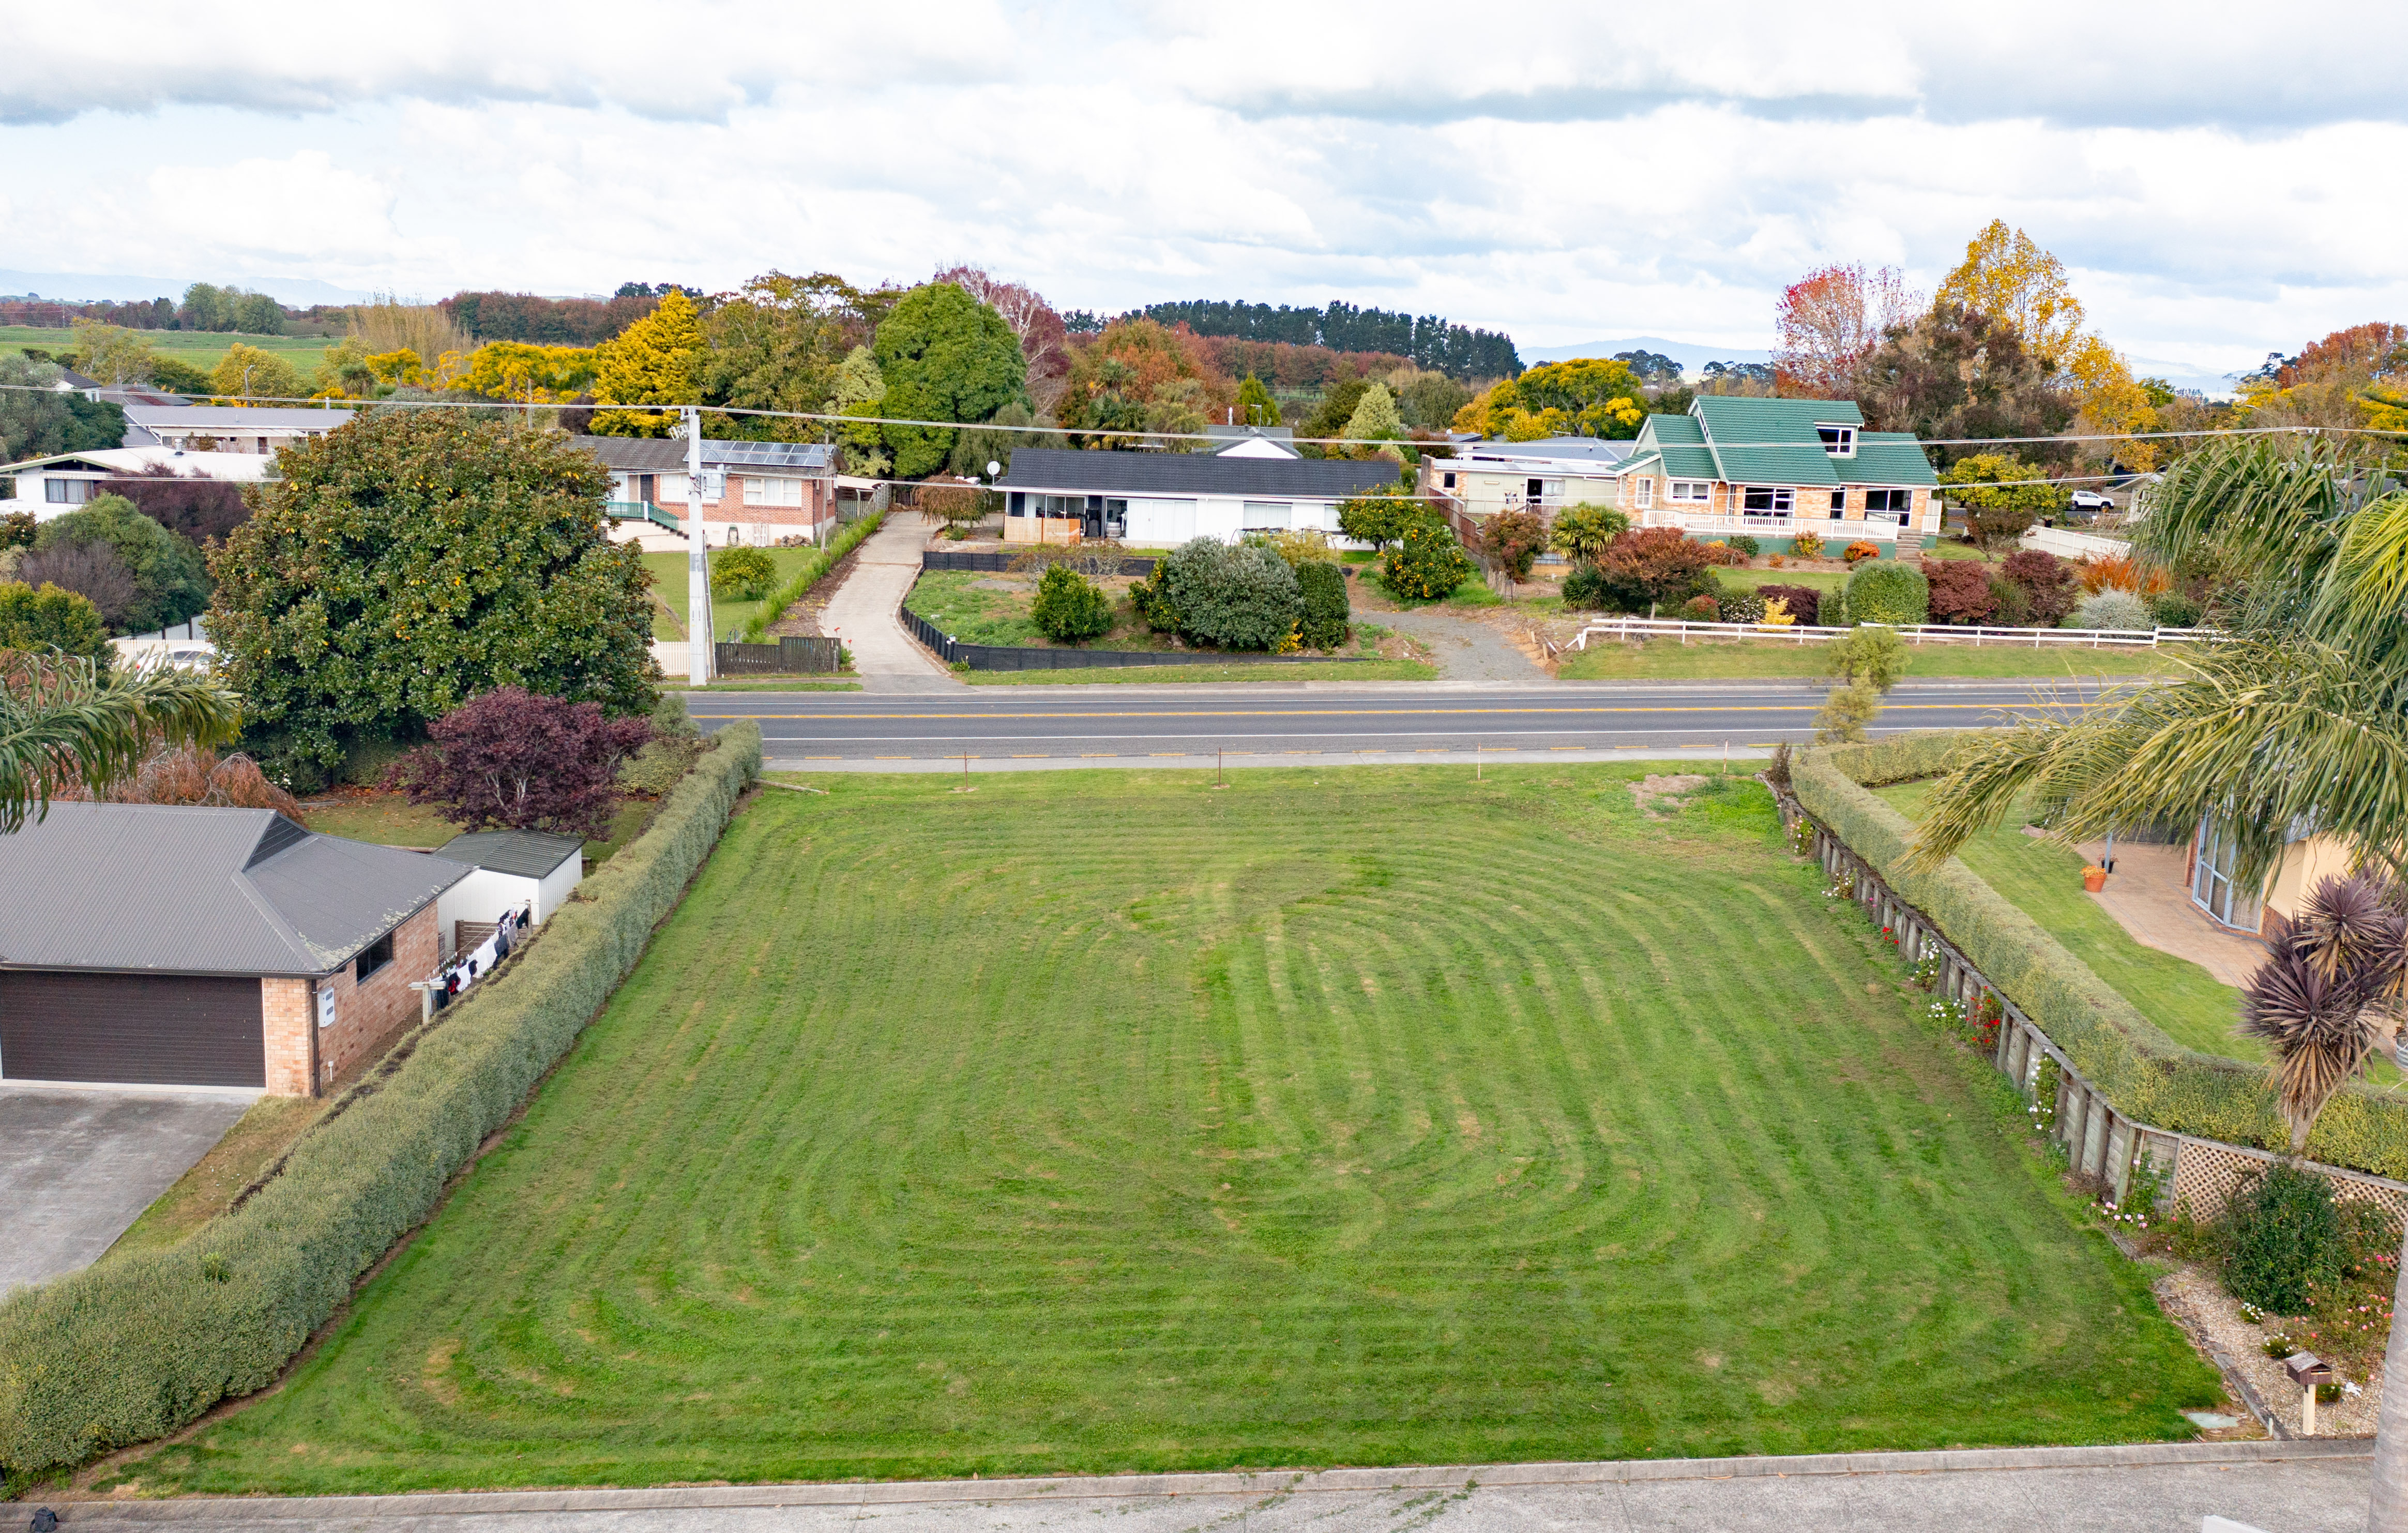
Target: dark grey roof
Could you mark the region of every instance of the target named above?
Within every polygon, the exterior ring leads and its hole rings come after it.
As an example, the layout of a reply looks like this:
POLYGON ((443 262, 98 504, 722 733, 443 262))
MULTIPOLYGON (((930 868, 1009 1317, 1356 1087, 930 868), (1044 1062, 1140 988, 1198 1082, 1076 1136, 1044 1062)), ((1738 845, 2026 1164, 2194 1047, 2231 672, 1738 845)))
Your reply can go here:
POLYGON ((465 865, 420 853, 309 832, 270 809, 66 802, 51 804, 46 817, 0 838, 0 964, 7 967, 246 975, 321 975, 332 972, 470 872, 465 865))
POLYGON ((1573 436, 1546 437, 1524 442, 1479 441, 1461 451, 1467 461, 1494 460, 1583 460, 1609 465, 1619 462, 1630 452, 1630 442, 1573 436))
POLYGON ((99 380, 86 377, 72 369, 60 367, 60 380, 77 389, 92 389, 103 387, 99 380))
POLYGON ((130 424, 146 428, 163 426, 178 431, 221 431, 232 435, 261 432, 326 432, 340 428, 354 417, 351 408, 325 407, 150 405, 128 403, 123 406, 130 424))
POLYGON ((519 876, 540 879, 558 868, 569 857, 581 852, 583 843, 575 838, 531 831, 508 830, 465 833, 437 850, 436 855, 479 868, 519 876))
MULTIPOLYGON (((826 473, 830 466, 830 448, 824 444, 781 442, 730 441, 704 438, 702 457, 706 468, 813 474, 826 473)), ((681 439, 574 436, 571 443, 594 454, 608 468, 622 472, 680 473, 687 468, 686 443, 681 439)))
POLYGON ((1216 454, 1019 448, 1013 451, 1010 469, 996 485, 1008 490, 1118 494, 1244 495, 1343 499, 1398 480, 1401 466, 1393 460, 1293 460, 1225 456, 1216 454))

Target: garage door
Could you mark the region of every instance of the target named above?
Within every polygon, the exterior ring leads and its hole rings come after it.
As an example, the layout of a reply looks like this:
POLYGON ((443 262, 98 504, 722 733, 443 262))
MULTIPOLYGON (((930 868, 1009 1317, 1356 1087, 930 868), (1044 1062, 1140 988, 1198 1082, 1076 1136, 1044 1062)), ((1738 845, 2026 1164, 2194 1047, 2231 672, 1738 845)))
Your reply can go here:
POLYGON ((264 1087, 265 1081, 261 985, 257 979, 101 975, 31 971, 0 971, 0 1079, 264 1087))

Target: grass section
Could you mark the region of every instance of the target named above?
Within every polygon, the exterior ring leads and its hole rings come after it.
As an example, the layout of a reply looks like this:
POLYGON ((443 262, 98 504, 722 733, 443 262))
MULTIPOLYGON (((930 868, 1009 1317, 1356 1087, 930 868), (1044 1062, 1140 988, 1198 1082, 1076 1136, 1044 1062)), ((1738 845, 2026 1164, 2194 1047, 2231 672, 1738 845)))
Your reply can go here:
MULTIPOLYGON (((2260 1063, 2267 1057, 2262 1045, 2237 1033, 2240 994, 2191 962, 2142 945, 2080 887, 2084 858, 2068 847, 2023 834, 2024 815, 2015 812, 1969 841, 1959 853, 1969 867, 2040 924, 2172 1039, 2199 1051, 2260 1063)), ((1928 782, 1912 782, 1871 790, 1909 818, 1919 821, 1931 788, 1928 782)))
MULTIPOLYGON (((683 641, 687 637, 682 626, 688 613, 687 552, 680 551, 644 552, 640 557, 653 577, 653 592, 668 610, 654 609, 653 635, 655 639, 683 641)), ((757 601, 725 597, 712 601, 713 633, 722 642, 738 640, 761 604, 757 601)), ((810 547, 764 549, 777 566, 776 584, 781 586, 793 579, 822 552, 810 547)))
POLYGON ((1215 792, 1202 772, 994 775, 967 795, 942 776, 847 776, 751 802, 626 984, 438 1216, 364 1291, 284 1387, 109 1475, 147 1492, 396 1492, 425 1488, 1520 1460, 2185 1438, 2219 1384, 2028 1145, 2005 1083, 1923 1022, 1891 950, 1781 846, 1770 799, 1751 783, 1648 821, 1613 766, 1254 771, 1215 792))
MULTIPOLYGON (((305 381, 315 372, 334 342, 326 337, 277 336, 269 337, 205 332, 152 331, 141 333, 151 351, 211 371, 236 341, 283 357, 302 372, 305 381)), ((0 351, 22 351, 30 347, 56 355, 75 349, 76 337, 73 330, 19 326, 0 326, 0 351)))
POLYGON ((859 681, 794 681, 770 680, 738 682, 712 682, 700 687, 688 686, 673 681, 663 687, 666 692, 856 692, 864 689, 859 681))
POLYGON ((1202 664, 1102 667, 1041 671, 968 671, 955 673, 960 680, 973 686, 1231 682, 1295 682, 1306 681, 1428 681, 1440 677, 1436 666, 1412 659, 1369 659, 1361 661, 1250 662, 1238 661, 1224 665, 1202 664))
MULTIPOLYGON (((997 646, 1047 646, 1050 642, 1028 615, 1032 592, 979 587, 979 581, 996 582, 1007 578, 989 572, 960 570, 929 570, 922 573, 905 598, 904 608, 938 627, 944 634, 959 642, 997 646)), ((1129 643, 1097 641, 1111 648, 1155 647, 1134 643, 1135 635, 1129 643)))
POLYGON ((237 1195, 289 1149, 328 1104, 324 1100, 302 1097, 265 1096, 256 1101, 208 1153, 153 1202, 111 1245, 110 1254, 156 1250, 175 1245, 226 1210, 237 1195))
POLYGON ((1848 578, 1844 572, 1747 567, 1721 567, 1713 571, 1718 581, 1732 588, 1754 590, 1765 584, 1807 586, 1823 591, 1840 590, 1848 578))
MULTIPOLYGON (((1559 679, 1584 681, 1658 679, 1665 680, 1808 677, 1822 675, 1821 643, 1757 640, 1680 642, 1667 638, 1627 645, 1607 638, 1565 657, 1558 670, 1559 679)), ((2070 648, 2034 649, 1949 644, 1914 646, 1908 674, 1911 679, 2032 678, 2036 681, 2143 676, 2172 668, 2168 658, 2159 651, 2120 652, 2070 648)))
POLYGON ((362 790, 339 790, 333 798, 308 801, 303 809, 309 828, 328 835, 384 845, 430 848, 439 846, 460 834, 460 828, 433 809, 414 805, 402 794, 362 790))

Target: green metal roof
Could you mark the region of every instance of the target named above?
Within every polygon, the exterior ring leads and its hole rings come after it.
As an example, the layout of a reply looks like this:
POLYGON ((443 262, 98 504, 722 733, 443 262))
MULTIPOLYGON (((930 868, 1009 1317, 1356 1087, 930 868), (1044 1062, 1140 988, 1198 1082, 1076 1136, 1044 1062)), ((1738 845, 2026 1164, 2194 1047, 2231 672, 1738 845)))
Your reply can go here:
POLYGON ((1911 433, 1864 433, 1859 434, 1856 457, 1848 474, 1849 482, 1913 486, 1935 486, 1939 481, 1918 439, 1911 433))
POLYGON ((1863 425, 1862 413, 1855 402, 1706 394, 1696 397, 1691 409, 1703 424, 1707 436, 1718 444, 1818 443, 1817 424, 1863 425))
POLYGON ((1931 486, 1939 481, 1913 434, 1864 431, 1861 411, 1854 402, 1707 395, 1697 398, 1689 415, 1649 414, 1621 468, 1624 473, 1657 466, 1669 478, 1718 480, 1726 482, 1838 487, 1842 485, 1931 486), (1857 426, 1855 456, 1835 458, 1824 449, 1816 426, 1831 424, 1857 426))

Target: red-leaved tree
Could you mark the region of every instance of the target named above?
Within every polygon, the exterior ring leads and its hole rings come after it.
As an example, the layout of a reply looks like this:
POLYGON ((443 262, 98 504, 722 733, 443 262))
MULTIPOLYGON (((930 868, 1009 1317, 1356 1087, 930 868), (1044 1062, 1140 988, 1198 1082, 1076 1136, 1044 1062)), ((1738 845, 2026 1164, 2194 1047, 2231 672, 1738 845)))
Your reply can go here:
POLYGON ((466 827, 533 829, 593 838, 606 833, 619 799, 614 781, 620 762, 652 738, 651 724, 641 717, 611 718, 593 702, 573 703, 508 685, 479 696, 436 720, 427 730, 433 741, 400 760, 388 773, 387 783, 466 827))
POLYGON ((1059 314, 1042 296, 1025 284, 1002 281, 978 267, 963 265, 938 271, 932 280, 958 285, 974 297, 996 309, 1019 339, 1027 366, 1026 384, 1033 401, 1042 409, 1050 409, 1059 397, 1072 363, 1067 329, 1059 314))
POLYGON ((1991 567, 1985 562, 1961 560, 1927 560, 1921 565, 1928 585, 1930 616, 1937 623, 1975 626, 1985 623, 1997 611, 1998 601, 1991 588, 1991 567))
POLYGON ((1785 289, 1775 316, 1780 342, 1774 355, 1778 386, 1784 394, 1830 398, 1855 397, 1859 368, 1890 326, 1906 322, 1920 300, 1906 288, 1899 269, 1885 266, 1869 272, 1861 264, 1824 265, 1785 289))

